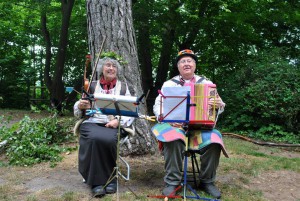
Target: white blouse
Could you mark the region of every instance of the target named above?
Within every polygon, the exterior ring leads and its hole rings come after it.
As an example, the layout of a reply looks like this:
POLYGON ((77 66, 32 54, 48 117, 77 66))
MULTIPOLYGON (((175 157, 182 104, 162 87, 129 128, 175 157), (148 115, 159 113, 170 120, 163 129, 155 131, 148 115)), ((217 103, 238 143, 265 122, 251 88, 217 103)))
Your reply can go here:
MULTIPOLYGON (((98 113, 95 113, 95 114, 84 121, 82 122, 85 123, 108 123, 110 120, 110 116, 112 115, 106 115, 98 113)), ((122 116, 121 119, 121 126, 123 127, 127 127, 131 125, 134 120, 134 118, 132 117, 122 116)), ((121 87, 121 81, 118 80, 115 87, 109 90, 109 94, 120 95, 121 87)), ((74 108, 74 116, 80 118, 82 117, 82 110, 81 110, 78 108, 79 102, 78 100, 74 105, 73 110, 74 108)), ((95 89, 95 93, 99 93, 106 94, 106 90, 103 89, 100 84, 98 80, 95 89)), ((125 96, 131 96, 127 84, 126 87, 126 91, 125 96)))

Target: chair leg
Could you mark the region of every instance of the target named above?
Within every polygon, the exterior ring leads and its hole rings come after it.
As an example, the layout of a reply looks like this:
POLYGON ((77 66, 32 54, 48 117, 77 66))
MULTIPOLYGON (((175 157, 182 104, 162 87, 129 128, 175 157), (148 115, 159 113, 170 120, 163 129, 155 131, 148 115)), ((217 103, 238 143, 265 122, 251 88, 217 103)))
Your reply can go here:
POLYGON ((195 169, 195 163, 198 171, 198 164, 196 158, 195 153, 191 153, 192 167, 193 176, 194 186, 197 187, 197 181, 195 169))
MULTIPOLYGON (((195 164, 197 169, 197 174, 198 172, 197 178, 200 178, 200 170, 198 162, 196 157, 196 153, 194 153, 195 164)), ((198 187, 197 185, 196 187, 198 187)))
MULTIPOLYGON (((125 175, 124 173, 123 175, 120 169, 118 170, 118 174, 124 178, 122 179, 126 179, 124 180, 129 181, 130 177, 130 166, 125 159, 123 159, 119 154, 119 158, 122 163, 126 166, 127 174, 125 175)), ((126 140, 128 140, 128 134, 127 136, 120 139, 119 147, 120 145, 120 147, 125 144, 126 140)))
POLYGON ((188 172, 191 177, 189 177, 188 182, 193 182, 195 187, 198 187, 198 184, 197 179, 199 178, 200 170, 196 156, 196 153, 191 151, 189 151, 190 157, 191 158, 192 170, 188 172))

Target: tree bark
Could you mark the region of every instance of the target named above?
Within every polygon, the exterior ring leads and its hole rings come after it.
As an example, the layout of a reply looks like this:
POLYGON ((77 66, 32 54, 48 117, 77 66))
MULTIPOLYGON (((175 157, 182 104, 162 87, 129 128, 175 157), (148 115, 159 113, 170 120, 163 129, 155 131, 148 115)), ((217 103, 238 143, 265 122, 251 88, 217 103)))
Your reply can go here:
MULTIPOLYGON (((153 5, 153 1, 148 0, 140 3, 139 7, 139 12, 134 18, 140 21, 139 24, 137 42, 139 50, 140 68, 141 68, 142 78, 142 85, 144 92, 148 93, 148 91, 150 91, 149 95, 147 98, 147 107, 148 113, 152 113, 152 109, 154 101, 155 98, 151 97, 152 92, 154 91, 153 78, 152 74, 153 70, 151 55, 151 45, 150 32, 151 26, 149 22, 150 21, 151 5, 152 3, 153 5)), ((153 95, 154 96, 157 94, 153 95)))
POLYGON ((167 80, 169 71, 173 72, 174 66, 173 60, 171 57, 173 49, 173 46, 175 42, 176 28, 177 24, 175 23, 178 18, 178 14, 176 11, 182 4, 182 2, 173 2, 168 5, 168 18, 167 18, 165 23, 164 32, 162 36, 162 38, 164 38, 160 55, 160 57, 158 65, 157 76, 154 88, 151 92, 149 96, 153 106, 155 98, 158 94, 158 90, 162 87, 163 83, 167 80), (171 67, 170 65, 171 62, 171 67))
POLYGON ((50 75, 51 57, 52 57, 51 50, 51 42, 50 35, 49 31, 47 27, 47 16, 45 11, 41 11, 41 28, 42 34, 44 38, 46 50, 45 48, 45 57, 46 55, 45 62, 44 77, 45 83, 49 91, 52 91, 52 80, 50 75))
POLYGON ((59 43, 58 52, 56 60, 56 66, 52 85, 51 98, 51 99, 56 101, 57 99, 57 103, 55 103, 55 106, 59 112, 61 112, 62 106, 62 104, 65 98, 65 92, 63 80, 63 76, 66 58, 67 49, 68 41, 68 33, 71 15, 74 3, 75 0, 61 0, 62 23, 61 28, 60 35, 60 39, 59 43))
POLYGON ((47 11, 43 10, 41 16, 42 31, 44 38, 46 42, 46 64, 45 68, 44 75, 45 82, 47 87, 50 92, 51 99, 51 103, 60 113, 62 109, 62 104, 65 98, 65 92, 63 80, 63 76, 66 57, 67 48, 68 42, 68 31, 70 22, 71 14, 75 0, 61 0, 62 23, 60 33, 60 37, 57 54, 54 72, 53 77, 51 77, 51 69, 50 71, 51 63, 51 43, 49 31, 48 32, 46 21, 46 12, 47 11))
MULTIPOLYGON (((133 26, 132 19, 131 1, 117 0, 105 0, 99 1, 87 0, 87 8, 89 47, 92 58, 92 65, 93 67, 99 52, 100 47, 103 41, 104 37, 106 37, 106 42, 105 40, 103 51, 113 51, 120 55, 128 63, 123 65, 123 75, 120 76, 119 79, 127 82, 131 95, 139 97, 143 94, 141 83, 141 73, 139 67, 136 42, 133 26)), ((136 130, 136 135, 131 137, 126 143, 126 148, 122 149, 121 152, 124 156, 130 154, 138 155, 155 152, 156 148, 155 142, 150 130, 150 125, 146 120, 140 119, 136 119, 134 123, 136 130)), ((141 114, 146 114, 146 105, 142 104, 138 107, 141 114)))

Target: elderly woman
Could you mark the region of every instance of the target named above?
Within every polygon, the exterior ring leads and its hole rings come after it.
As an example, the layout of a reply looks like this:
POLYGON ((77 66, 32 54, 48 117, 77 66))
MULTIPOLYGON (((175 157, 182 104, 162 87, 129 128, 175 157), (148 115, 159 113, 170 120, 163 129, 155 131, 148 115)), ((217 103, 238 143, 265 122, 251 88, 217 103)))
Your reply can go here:
MULTIPOLYGON (((83 121, 79 128, 80 133, 79 146, 79 171, 88 185, 90 185, 92 190, 93 195, 103 196, 107 193, 115 193, 117 187, 116 178, 104 188, 111 176, 116 165, 117 154, 117 144, 118 136, 117 138, 119 120, 117 116, 99 114, 95 114, 83 121)), ((115 58, 105 57, 100 59, 97 68, 98 79, 92 93, 96 92, 99 93, 130 96, 130 93, 126 84, 118 80, 118 77, 121 73, 122 69, 118 61, 115 58)), ((81 99, 74 104, 74 115, 77 117, 83 117, 83 111, 91 107, 90 101, 81 99)), ((130 126, 133 120, 131 117, 121 117, 121 126, 125 127, 130 126)))

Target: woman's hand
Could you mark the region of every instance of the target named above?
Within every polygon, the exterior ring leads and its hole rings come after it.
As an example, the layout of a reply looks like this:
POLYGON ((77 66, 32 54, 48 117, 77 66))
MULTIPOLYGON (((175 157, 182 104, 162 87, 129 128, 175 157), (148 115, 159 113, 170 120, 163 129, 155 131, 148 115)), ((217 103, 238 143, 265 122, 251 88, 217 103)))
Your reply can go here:
POLYGON ((91 108, 90 102, 87 100, 83 100, 81 99, 79 100, 78 109, 82 110, 91 108))
POLYGON ((119 124, 119 123, 118 119, 114 119, 112 120, 105 125, 105 127, 112 128, 117 128, 119 124))

